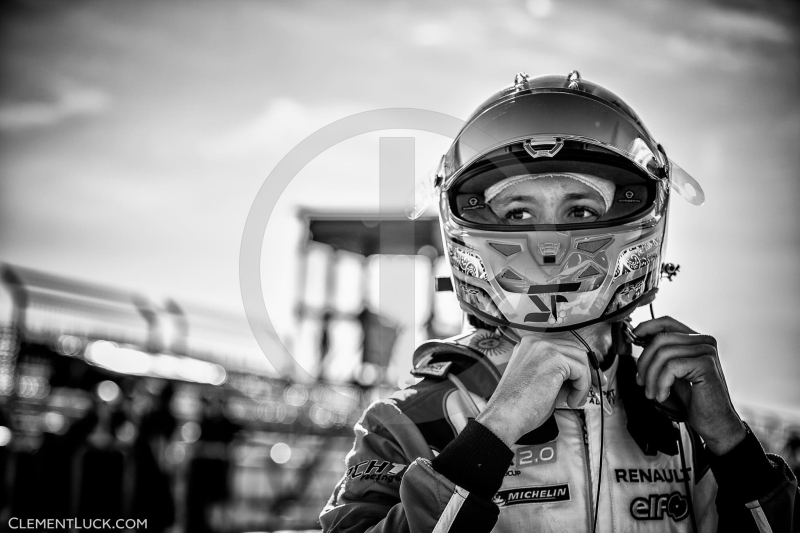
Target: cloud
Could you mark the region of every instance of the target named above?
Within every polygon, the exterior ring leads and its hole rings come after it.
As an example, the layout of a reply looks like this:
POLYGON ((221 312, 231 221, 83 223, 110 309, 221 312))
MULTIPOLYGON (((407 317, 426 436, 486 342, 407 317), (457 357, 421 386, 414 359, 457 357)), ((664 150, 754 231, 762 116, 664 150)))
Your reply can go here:
POLYGON ((454 41, 454 34, 450 27, 444 23, 432 21, 425 21, 415 26, 412 31, 412 41, 419 46, 426 47, 433 47, 449 45, 454 41))
POLYGON ((738 41, 767 42, 787 45, 792 43, 794 39, 791 27, 770 13, 754 13, 733 9, 712 7, 706 14, 705 21, 710 28, 714 28, 718 34, 724 35, 731 39, 738 41))
POLYGON ((257 114, 250 120, 216 138, 207 141, 202 147, 204 153, 214 158, 237 157, 268 152, 282 153, 319 129, 337 120, 348 116, 358 111, 357 106, 342 104, 319 106, 305 106, 290 98, 277 98, 267 104, 263 111, 257 114))
POLYGON ((98 114, 107 109, 110 99, 106 93, 90 87, 81 87, 71 84, 63 84, 56 90, 56 97, 51 101, 8 102, 0 105, 0 130, 8 131, 50 126, 74 116, 98 114))

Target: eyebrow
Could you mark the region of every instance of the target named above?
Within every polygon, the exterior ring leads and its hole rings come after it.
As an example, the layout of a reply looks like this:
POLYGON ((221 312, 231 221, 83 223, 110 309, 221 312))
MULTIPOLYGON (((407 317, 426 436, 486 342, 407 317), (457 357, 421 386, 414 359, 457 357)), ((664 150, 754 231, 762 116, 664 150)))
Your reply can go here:
MULTIPOLYGON (((503 207, 515 202, 521 202, 530 201, 537 202, 541 200, 537 196, 523 195, 516 195, 503 199, 499 199, 496 204, 503 207)), ((581 200, 586 199, 598 201, 597 195, 578 192, 573 193, 569 193, 564 196, 563 200, 581 200)), ((601 198, 601 203, 604 203, 601 198)))
MULTIPOLYGON (((595 194, 581 193, 570 193, 564 196, 564 200, 580 200, 582 199, 597 200, 599 195, 595 194)), ((600 198, 601 203, 604 203, 603 199, 600 198)))
POLYGON ((528 201, 537 202, 540 200, 536 196, 524 195, 516 195, 510 197, 498 200, 497 203, 498 206, 506 206, 512 203, 517 202, 523 202, 528 201))

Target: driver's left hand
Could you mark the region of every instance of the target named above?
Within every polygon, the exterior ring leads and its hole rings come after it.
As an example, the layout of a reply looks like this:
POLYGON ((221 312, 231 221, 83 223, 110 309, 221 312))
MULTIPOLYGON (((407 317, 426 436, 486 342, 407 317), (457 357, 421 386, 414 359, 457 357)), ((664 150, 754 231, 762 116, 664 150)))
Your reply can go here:
POLYGON ((632 332, 646 343, 637 363, 638 370, 637 383, 645 387, 645 393, 648 398, 664 403, 672 396, 682 403, 686 410, 689 424, 703 439, 711 452, 719 456, 729 452, 746 437, 746 430, 732 404, 719 360, 716 338, 708 335, 699 334, 671 317, 661 317, 639 324, 632 332))

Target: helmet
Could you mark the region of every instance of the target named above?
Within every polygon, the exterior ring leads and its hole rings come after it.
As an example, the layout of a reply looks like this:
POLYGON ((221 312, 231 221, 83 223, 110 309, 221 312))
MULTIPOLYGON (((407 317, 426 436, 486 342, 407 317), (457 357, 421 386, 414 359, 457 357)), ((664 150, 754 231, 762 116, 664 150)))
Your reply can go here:
POLYGON ((441 231, 452 274, 452 286, 463 310, 490 324, 544 332, 569 330, 604 321, 621 320, 657 291, 667 234, 668 207, 672 189, 699 206, 705 200, 699 184, 669 159, 633 110, 622 99, 600 86, 582 79, 576 70, 568 75, 531 78, 520 72, 512 85, 493 95, 468 119, 442 160, 433 182, 438 192, 441 231), (534 220, 515 219, 513 225, 498 216, 489 204, 510 187, 541 178, 571 179, 595 190, 605 205, 602 214, 587 222, 571 219, 554 223, 538 223, 534 220))

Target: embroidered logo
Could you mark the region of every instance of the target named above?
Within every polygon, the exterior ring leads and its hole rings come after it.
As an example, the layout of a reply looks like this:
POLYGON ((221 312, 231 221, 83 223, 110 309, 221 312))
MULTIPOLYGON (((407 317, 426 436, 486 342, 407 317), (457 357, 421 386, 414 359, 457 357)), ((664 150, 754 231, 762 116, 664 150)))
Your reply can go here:
MULTIPOLYGON (((603 390, 604 401, 610 405, 615 405, 617 398, 616 389, 610 389, 608 390, 603 390)), ((588 397, 587 403, 594 405, 600 404, 599 394, 598 393, 592 385, 588 397)))
POLYGON ((636 498, 631 502, 630 511, 633 518, 637 520, 663 520, 665 514, 677 522, 687 518, 689 510, 687 498, 681 493, 677 491, 668 494, 651 494, 646 497, 640 497, 636 498))
POLYGON ((500 337, 490 333, 478 333, 470 340, 469 345, 490 356, 494 356, 513 350, 513 345, 508 341, 500 337))
POLYGON ((565 484, 556 485, 525 487, 505 490, 497 492, 492 500, 498 507, 502 507, 520 504, 546 503, 570 500, 569 484, 565 484))
POLYGON ((388 461, 369 460, 360 462, 348 469, 345 475, 346 479, 357 480, 371 480, 391 482, 400 480, 400 476, 408 466, 404 464, 392 463, 388 461))
POLYGON ((615 478, 617 483, 657 483, 661 482, 674 483, 683 482, 689 479, 689 472, 693 469, 690 467, 685 469, 665 468, 657 469, 614 469, 615 478))
POLYGON ((512 465, 518 468, 522 468, 557 462, 557 446, 555 441, 553 442, 537 445, 521 446, 516 448, 515 456, 512 465))

